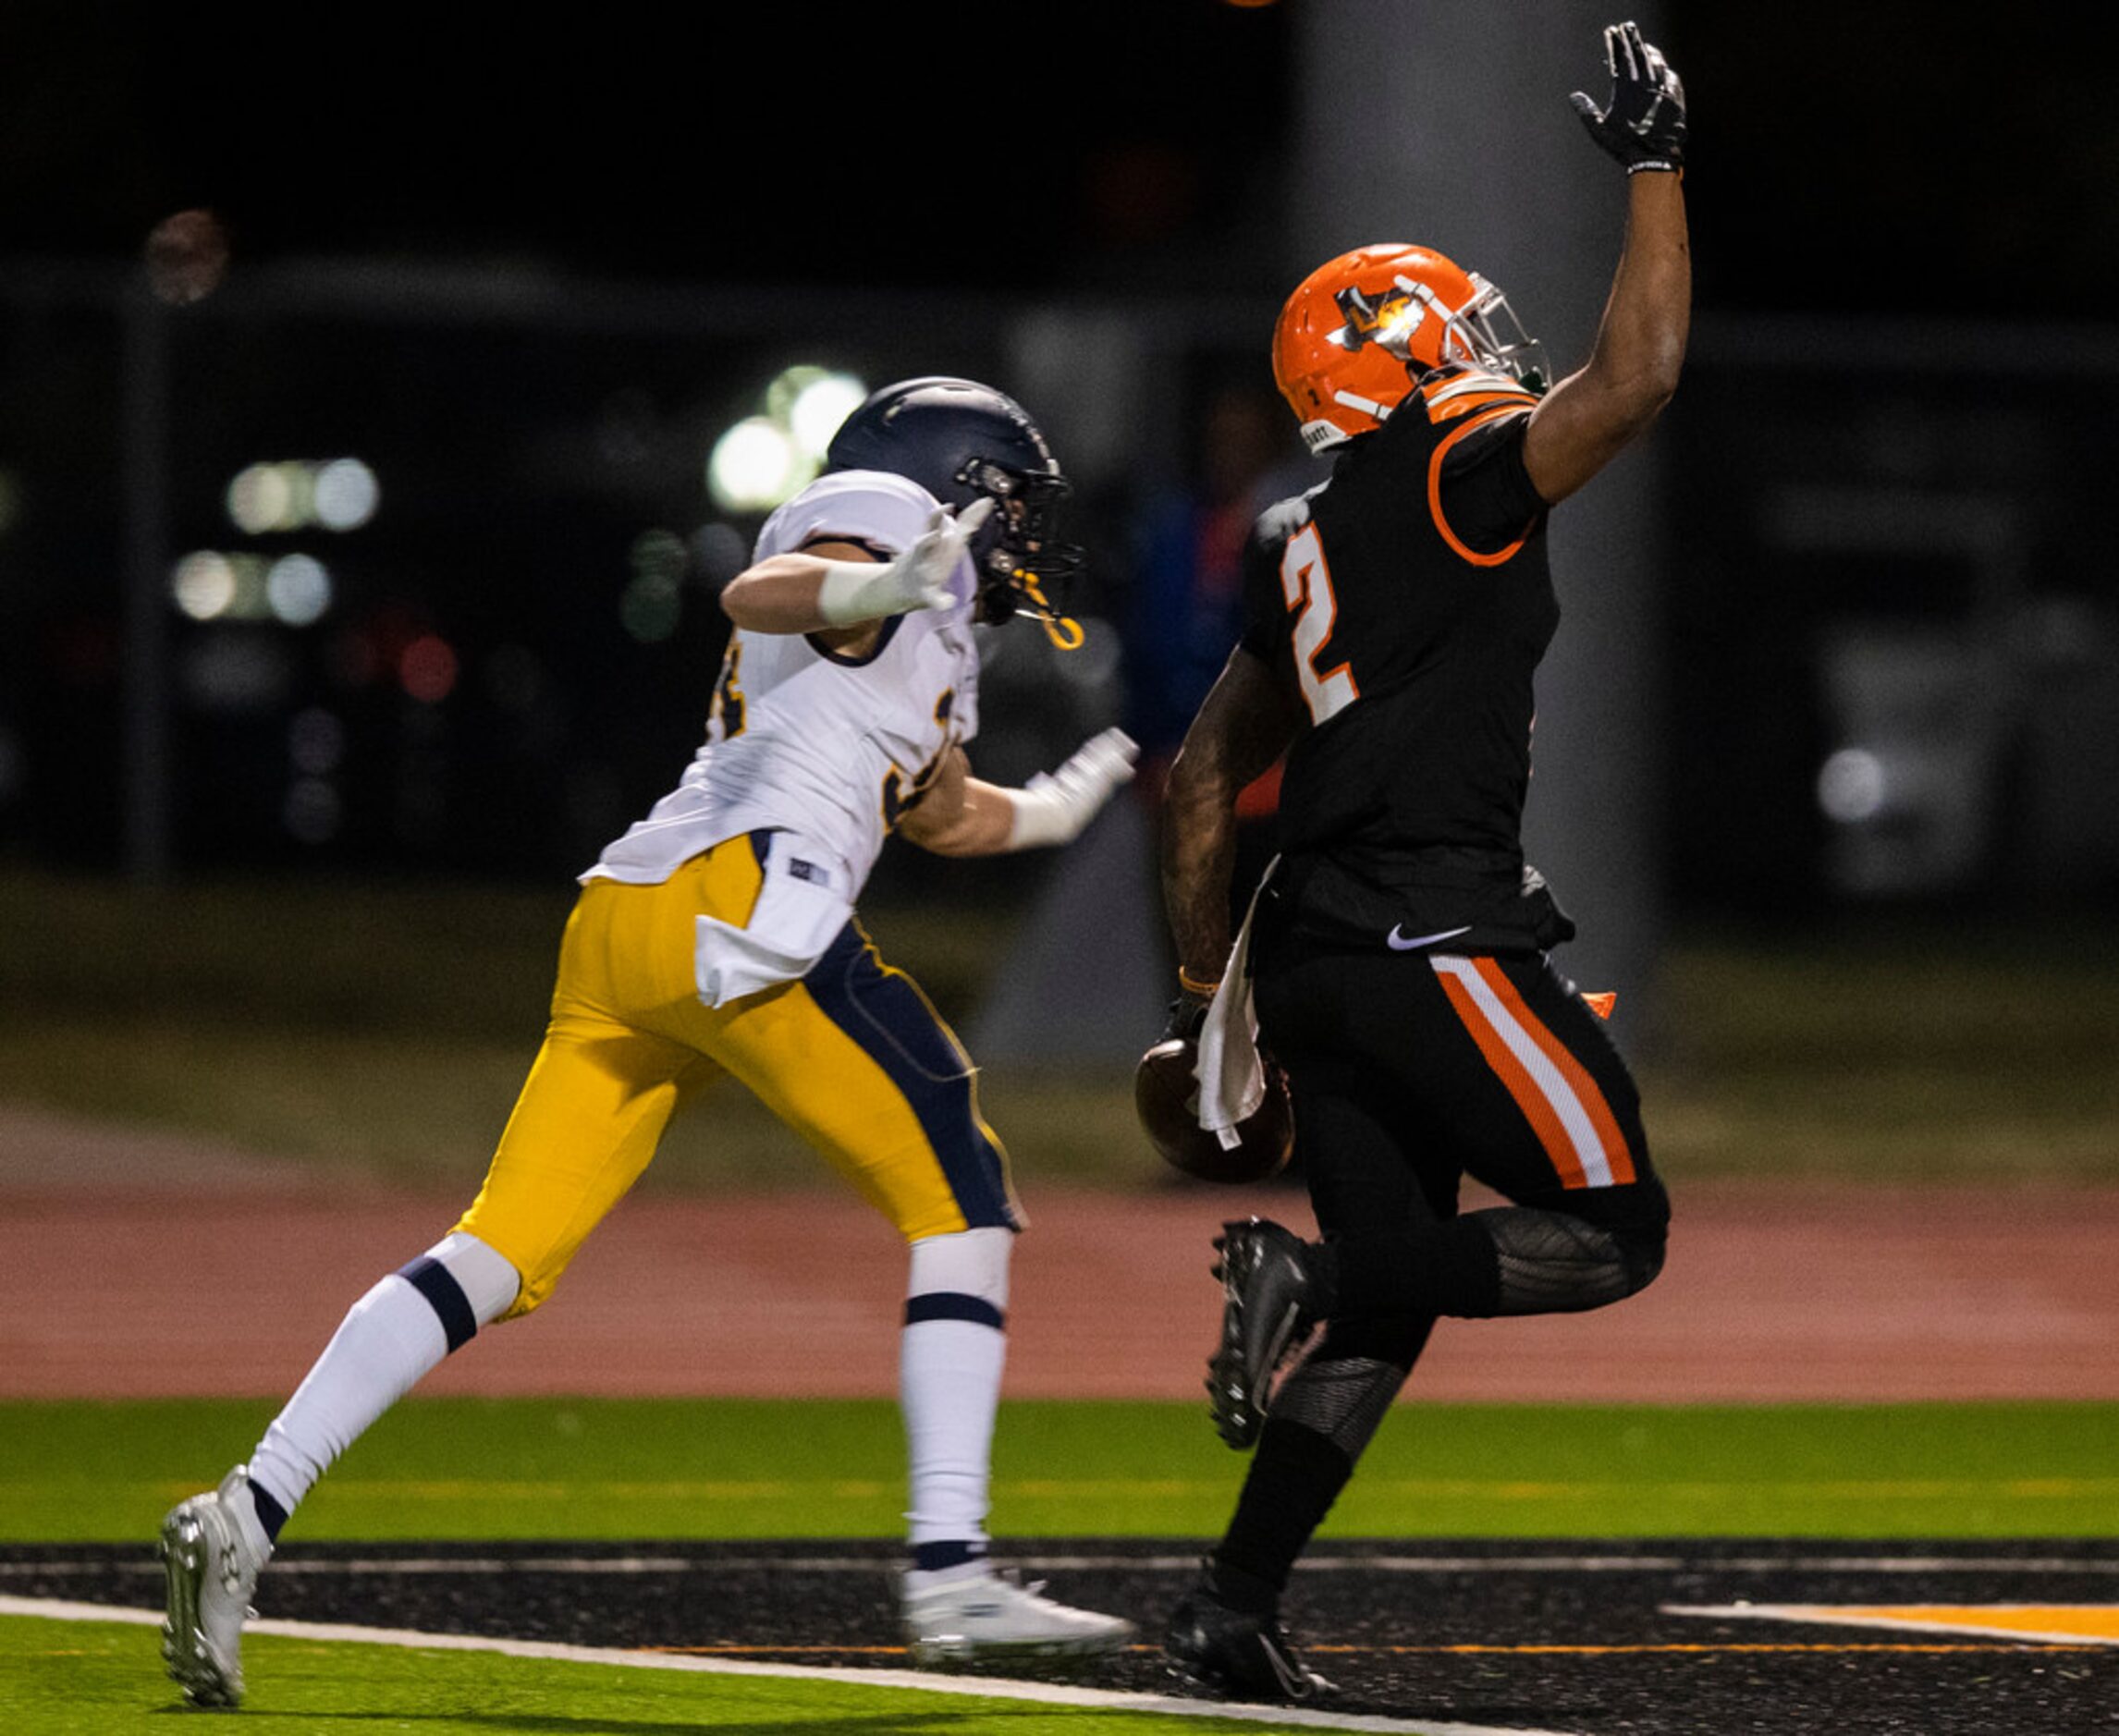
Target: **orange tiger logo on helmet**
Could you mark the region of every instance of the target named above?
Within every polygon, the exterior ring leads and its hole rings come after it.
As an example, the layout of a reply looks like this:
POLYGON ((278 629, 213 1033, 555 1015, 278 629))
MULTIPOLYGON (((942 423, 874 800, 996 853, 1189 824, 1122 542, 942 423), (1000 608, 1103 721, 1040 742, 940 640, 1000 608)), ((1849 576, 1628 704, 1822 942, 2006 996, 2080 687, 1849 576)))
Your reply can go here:
POLYGON ((1466 362, 1513 377, 1534 392, 1548 384, 1538 346, 1525 334, 1503 295, 1485 279, 1428 249, 1404 244, 1377 244, 1346 252, 1315 270, 1289 297, 1276 324, 1271 352, 1276 383, 1296 416, 1308 449, 1317 453, 1380 426, 1423 374, 1447 362, 1466 362))

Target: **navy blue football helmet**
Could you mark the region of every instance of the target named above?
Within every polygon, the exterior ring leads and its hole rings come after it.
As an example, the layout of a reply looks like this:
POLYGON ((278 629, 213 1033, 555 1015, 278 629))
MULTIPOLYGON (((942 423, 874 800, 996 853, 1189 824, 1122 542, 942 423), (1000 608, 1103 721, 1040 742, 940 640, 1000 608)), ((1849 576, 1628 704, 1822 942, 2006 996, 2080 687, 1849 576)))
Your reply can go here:
POLYGON ((1079 644, 1080 629, 1058 614, 1047 595, 1073 579, 1084 567, 1083 550, 1056 537, 1058 509, 1072 492, 1036 424, 1015 400, 997 389, 961 377, 922 376, 884 386, 871 395, 842 424, 827 448, 827 471, 871 470, 902 475, 921 484, 940 502, 959 511, 982 496, 992 497, 997 507, 972 541, 971 554, 979 586, 976 619, 998 624, 1023 611, 1042 619, 1057 645, 1079 644))

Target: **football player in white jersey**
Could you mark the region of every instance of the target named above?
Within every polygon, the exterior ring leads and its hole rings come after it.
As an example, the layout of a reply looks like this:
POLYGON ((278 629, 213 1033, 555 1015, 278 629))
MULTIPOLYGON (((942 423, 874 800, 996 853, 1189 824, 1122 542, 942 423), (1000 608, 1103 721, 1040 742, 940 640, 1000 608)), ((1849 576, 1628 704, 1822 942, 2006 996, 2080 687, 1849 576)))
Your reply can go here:
POLYGON ((850 417, 830 446, 827 473, 774 514, 722 601, 734 627, 714 697, 708 737, 677 787, 591 866, 564 935, 548 1030, 474 1204, 443 1239, 361 1297, 245 1464, 172 1510, 164 1523, 169 1672, 195 1704, 235 1705, 241 1696, 240 1632, 256 1581, 288 1515, 331 1462, 418 1379, 489 1322, 527 1314, 545 1300, 583 1239, 644 1169, 672 1113, 726 1073, 748 1086, 888 1217, 911 1250, 899 1373, 912 1484, 902 1622, 916 1662, 962 1666, 1090 1657, 1120 1647, 1133 1631, 1125 1620, 1067 1608, 995 1572, 986 1556, 989 1449, 1002 1371, 1010 1253, 1020 1222, 1002 1149, 978 1111, 972 1063, 910 978, 884 965, 853 914, 854 900, 889 832, 942 854, 974 855, 1068 843, 1133 775, 1133 744, 1114 729, 1089 740, 1053 775, 1012 789, 972 777, 963 746, 976 729, 978 658, 972 626, 1029 611, 1061 642, 1072 630, 1046 597, 1079 557, 1053 536, 1053 511, 1068 488, 1035 424, 1008 396, 971 381, 924 377, 881 389, 850 417))

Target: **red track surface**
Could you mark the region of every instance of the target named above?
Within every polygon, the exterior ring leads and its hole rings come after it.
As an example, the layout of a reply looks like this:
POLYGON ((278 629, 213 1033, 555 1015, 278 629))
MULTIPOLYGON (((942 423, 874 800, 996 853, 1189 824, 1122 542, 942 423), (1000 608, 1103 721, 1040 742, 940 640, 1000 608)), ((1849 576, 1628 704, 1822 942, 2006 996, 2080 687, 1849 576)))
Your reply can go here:
MULTIPOLYGON (((1669 1267, 1644 1295, 1594 1314, 1442 1325, 1415 1382, 1423 1397, 1486 1400, 2119 1399, 2118 1192, 2015 1186, 2001 1192, 1686 1183, 1679 1177, 1669 1267)), ((443 1234, 466 1198, 323 1190, 226 1152, 0 1112, 0 1211, 8 1253, 0 1269, 0 1397, 279 1396, 292 1388, 355 1296, 443 1234)), ((596 1232, 549 1304, 531 1320, 489 1332, 423 1384, 426 1393, 888 1396, 893 1389, 903 1255, 889 1228, 846 1193, 822 1191, 755 1199, 631 1198, 596 1232)), ((1015 1259, 1008 1390, 1013 1396, 1196 1399, 1219 1308, 1208 1242, 1221 1218, 1256 1212, 1308 1228, 1306 1204, 1290 1188, 1173 1191, 1124 1196, 1044 1189, 1019 1174, 1032 1222, 1015 1259)))

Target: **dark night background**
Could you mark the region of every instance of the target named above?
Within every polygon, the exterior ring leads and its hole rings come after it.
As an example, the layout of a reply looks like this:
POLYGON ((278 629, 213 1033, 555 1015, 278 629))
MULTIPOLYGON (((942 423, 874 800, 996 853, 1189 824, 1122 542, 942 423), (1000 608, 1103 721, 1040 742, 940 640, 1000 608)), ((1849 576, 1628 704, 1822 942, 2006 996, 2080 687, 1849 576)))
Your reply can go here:
MULTIPOLYGON (((919 5, 816 14, 815 36, 786 42, 767 11, 596 8, 534 24, 526 11, 380 6, 303 11, 43 4, 11 6, 0 64, 0 232, 7 253, 121 258, 168 211, 204 204, 223 214, 246 258, 374 252, 540 263, 567 271, 690 281, 835 279, 998 288, 1182 281, 1204 264, 1275 289, 1286 263, 1260 247, 1294 120, 1286 89, 1295 0, 1258 7, 1182 0, 980 9, 919 5)), ((2108 200, 2119 162, 2108 61, 2086 49, 2076 7, 2015 10, 1898 0, 1856 7, 1800 0, 1767 10, 1677 3, 1659 33, 1686 81, 1697 124, 1692 175, 1700 309, 1926 312, 1994 321, 2111 314, 2119 243, 2108 200)))
MULTIPOLYGON (((373 528, 333 546, 336 650, 270 629, 176 628, 179 657, 248 644, 280 659, 278 700, 248 712, 178 707, 178 860, 304 857, 278 834, 288 714, 325 706, 350 733, 338 858, 432 869, 563 871, 664 788, 692 745, 717 640, 697 454, 788 359, 858 363, 867 376, 1005 367, 997 335, 1016 313, 1125 296, 1182 324, 1209 301, 1261 309, 1151 395, 1192 420, 1219 385, 1266 386, 1266 322, 1303 261, 1287 256, 1301 5, 1086 3, 804 12, 791 38, 771 12, 606 6, 563 17, 427 6, 300 11, 36 4, 11 8, 0 54, 0 274, 18 294, 0 350, 0 841, 39 856, 109 867, 123 854, 116 789, 123 669, 114 478, 122 388, 110 312, 49 289, 55 273, 132 269, 149 229, 178 210, 212 209, 232 240, 229 289, 173 322, 170 556, 228 536, 220 491, 255 458, 351 449, 381 454, 387 506, 373 528), (669 297, 661 334, 550 330, 475 317, 338 322, 286 306, 231 318, 246 282, 378 260, 590 305, 595 286, 669 297), (646 535, 694 539, 681 627, 644 647, 616 625, 646 535), (466 678, 446 708, 346 673, 429 631, 448 636, 466 678), (770 313, 784 330, 710 341, 681 333, 683 308, 711 303, 770 313)), ((2119 374, 2119 114, 2064 10, 2008 18, 1961 4, 1733 7, 1669 5, 1655 32, 1684 77, 1696 124, 1688 174, 1698 316, 1686 386, 1664 422, 1674 563, 1662 586, 1667 868, 1679 904, 1799 905, 1827 891, 1829 836, 1812 786, 1824 754, 1869 724, 1905 731, 1930 785, 1979 783, 1974 813, 1906 821, 1981 837, 1901 876, 1908 890, 2106 897, 2119 888, 2119 822, 2082 834, 2090 742, 2119 738, 2119 587, 2080 542, 2070 478, 2112 440, 2109 383, 2119 374), (1954 637, 1939 680, 1980 683, 1995 703, 1912 721, 1833 700, 1823 674, 1849 610, 1954 637), (1819 543, 1810 503, 1852 486, 1854 519, 1906 496, 1919 524, 1903 547, 1819 543), (1927 502, 1978 498, 1969 541, 1937 545, 1927 502), (1964 661, 1998 643, 2024 648, 2000 671, 1964 661), (2003 819, 2029 845, 1999 861, 2003 819)), ((1123 621, 1142 525, 1173 485, 1169 443, 1091 490, 1080 529, 1113 588, 1087 601, 1123 621)), ((1101 720, 1091 694, 1037 751, 1101 720)))

